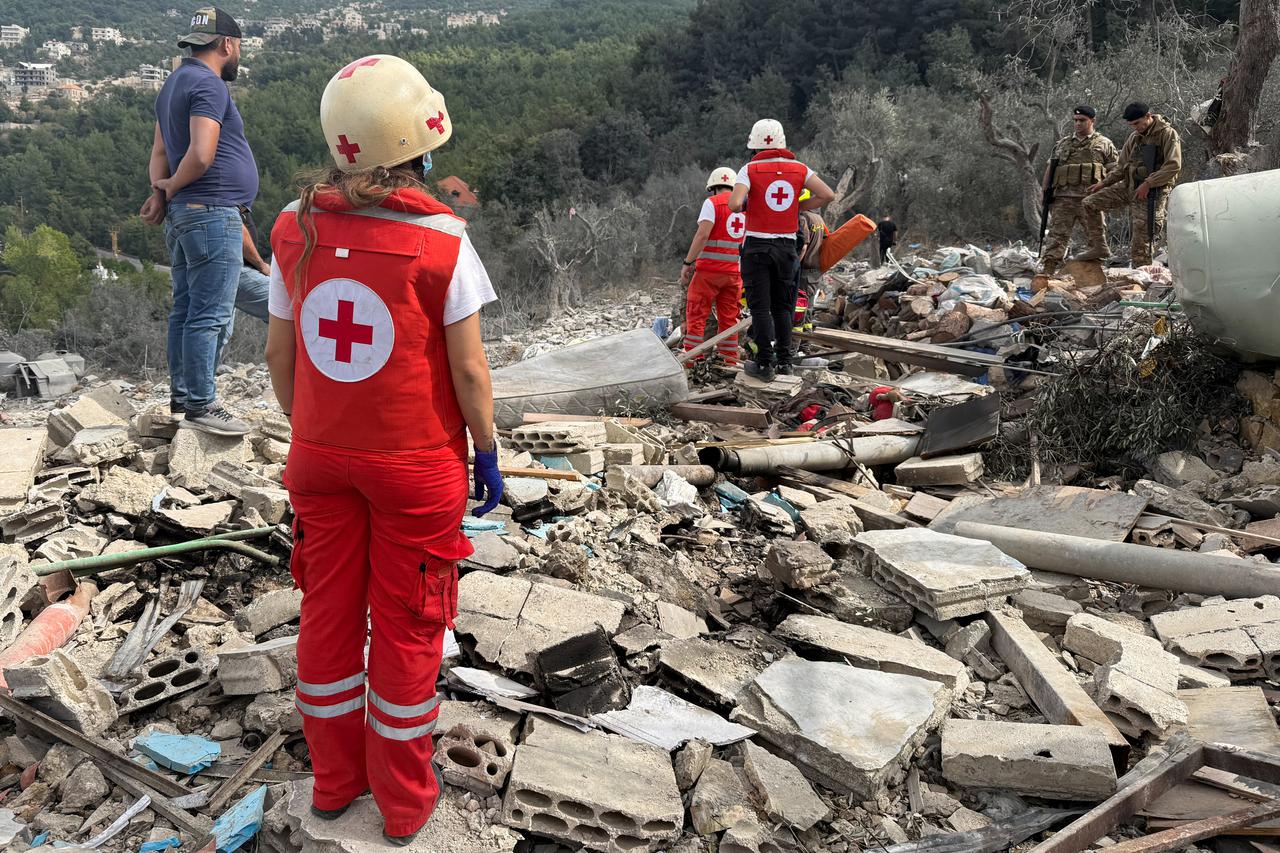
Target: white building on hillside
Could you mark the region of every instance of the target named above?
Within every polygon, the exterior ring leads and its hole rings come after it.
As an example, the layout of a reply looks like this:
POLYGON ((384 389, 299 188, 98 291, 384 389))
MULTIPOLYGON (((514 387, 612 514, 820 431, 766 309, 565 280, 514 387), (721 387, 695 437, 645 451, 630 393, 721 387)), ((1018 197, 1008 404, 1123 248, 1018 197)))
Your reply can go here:
POLYGON ((29 29, 15 24, 0 25, 0 47, 15 47, 25 40, 30 31, 29 29))
POLYGON ((147 64, 143 64, 139 66, 138 75, 143 87, 152 87, 159 89, 171 72, 164 67, 147 64))
POLYGON ((14 85, 20 88, 28 90, 42 90, 51 88, 57 85, 58 79, 55 66, 51 63, 18 62, 14 70, 14 85))
POLYGON ((110 27, 91 27, 91 41, 102 43, 110 42, 118 45, 124 43, 124 37, 122 33, 118 28, 110 27))
POLYGON ((41 51, 51 59, 56 61, 70 56, 72 52, 71 47, 64 42, 55 40, 48 40, 41 46, 41 51))
POLYGON ((264 25, 264 30, 266 37, 275 38, 280 36, 286 32, 289 28, 289 22, 281 18, 273 18, 267 20, 264 25))

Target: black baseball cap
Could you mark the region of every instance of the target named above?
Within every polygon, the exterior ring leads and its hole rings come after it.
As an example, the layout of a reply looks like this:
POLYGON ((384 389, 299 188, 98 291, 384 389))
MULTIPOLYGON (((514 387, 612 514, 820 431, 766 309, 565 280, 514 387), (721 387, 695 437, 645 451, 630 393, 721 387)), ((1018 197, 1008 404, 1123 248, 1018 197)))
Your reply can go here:
POLYGON ((1150 113, 1150 108, 1146 103, 1140 102, 1135 102, 1127 105, 1123 113, 1123 119, 1126 121, 1135 121, 1142 118, 1150 113))
POLYGON ((199 47, 207 45, 221 37, 241 38, 241 29, 232 16, 219 8, 210 6, 199 9, 191 16, 191 32, 181 38, 177 43, 179 47, 199 47))
POLYGON ((1083 116, 1092 119, 1096 118, 1096 111, 1092 106, 1086 105, 1079 105, 1074 108, 1073 114, 1083 116))

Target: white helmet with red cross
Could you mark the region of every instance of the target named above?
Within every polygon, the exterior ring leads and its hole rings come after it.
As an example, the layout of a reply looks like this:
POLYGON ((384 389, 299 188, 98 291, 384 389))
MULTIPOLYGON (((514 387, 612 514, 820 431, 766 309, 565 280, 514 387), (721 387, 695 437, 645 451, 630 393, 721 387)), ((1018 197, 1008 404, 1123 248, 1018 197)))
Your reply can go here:
POLYGON ((751 131, 747 145, 748 149, 755 150, 780 149, 786 147, 785 135, 782 124, 774 119, 761 119, 755 123, 751 131))
POLYGON ((322 131, 337 167, 345 172, 395 166, 407 162, 443 145, 451 136, 452 126, 442 94, 430 86, 421 73, 409 62, 391 55, 371 55, 351 62, 331 78, 323 93, 320 107, 322 131))
POLYGON ((736 173, 731 169, 727 167, 720 167, 711 172, 707 180, 706 187, 708 191, 715 187, 721 186, 734 187, 736 180, 736 173))

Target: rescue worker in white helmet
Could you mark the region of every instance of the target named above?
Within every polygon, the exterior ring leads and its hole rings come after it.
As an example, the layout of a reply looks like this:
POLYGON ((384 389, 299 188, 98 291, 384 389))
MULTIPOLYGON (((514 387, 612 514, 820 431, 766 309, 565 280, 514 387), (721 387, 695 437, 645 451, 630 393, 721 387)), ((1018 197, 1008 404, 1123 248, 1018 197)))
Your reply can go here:
POLYGON ((741 254, 740 270, 752 319, 751 335, 755 346, 755 358, 744 366, 747 373, 767 382, 774 380, 780 361, 790 365, 789 355, 796 283, 796 268, 799 261, 796 239, 800 211, 822 208, 835 198, 832 189, 788 150, 781 122, 763 118, 754 124, 746 147, 757 153, 739 172, 728 204, 730 211, 746 213, 746 234, 741 254), (803 202, 799 198, 805 188, 812 196, 803 202))
POLYGON ((391 55, 371 55, 338 69, 322 93, 320 123, 335 164, 281 213, 274 227, 267 358, 275 393, 294 430, 284 478, 296 516, 291 570, 302 595, 296 698, 314 770, 313 813, 324 820, 339 817, 356 798, 371 790, 390 843, 408 845, 431 815, 442 792, 442 779, 431 761, 443 636, 457 614, 457 562, 474 551, 460 530, 468 494, 468 431, 474 446, 477 516, 495 507, 504 489, 497 464, 489 370, 481 342, 479 308, 497 297, 465 231, 465 222, 428 194, 424 180, 432 155, 453 133, 444 99, 410 63, 391 55))
MULTIPOLYGON (((687 286, 684 350, 691 350, 704 342, 706 326, 714 306, 718 331, 723 332, 739 322, 742 283, 739 267, 739 253, 745 233, 745 216, 728 210, 728 202, 735 179, 733 169, 722 167, 714 170, 707 179, 706 188, 708 196, 702 204, 697 227, 684 261, 681 282, 687 286)), ((727 366, 738 366, 738 339, 735 333, 717 344, 717 351, 727 366)))

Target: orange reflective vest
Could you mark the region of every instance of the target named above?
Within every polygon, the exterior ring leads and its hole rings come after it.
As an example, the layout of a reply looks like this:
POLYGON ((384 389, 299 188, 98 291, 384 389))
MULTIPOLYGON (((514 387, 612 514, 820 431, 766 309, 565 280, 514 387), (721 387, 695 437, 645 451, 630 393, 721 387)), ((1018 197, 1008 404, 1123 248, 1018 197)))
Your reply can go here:
POLYGON ((444 304, 458 256, 465 223, 442 204, 416 189, 399 189, 377 207, 352 210, 341 193, 316 194, 313 207, 316 242, 299 289, 293 275, 303 253, 304 241, 295 201, 278 216, 271 237, 272 248, 292 300, 296 350, 292 421, 294 438, 323 445, 365 451, 431 450, 462 439, 465 423, 455 396, 444 333, 444 304))

